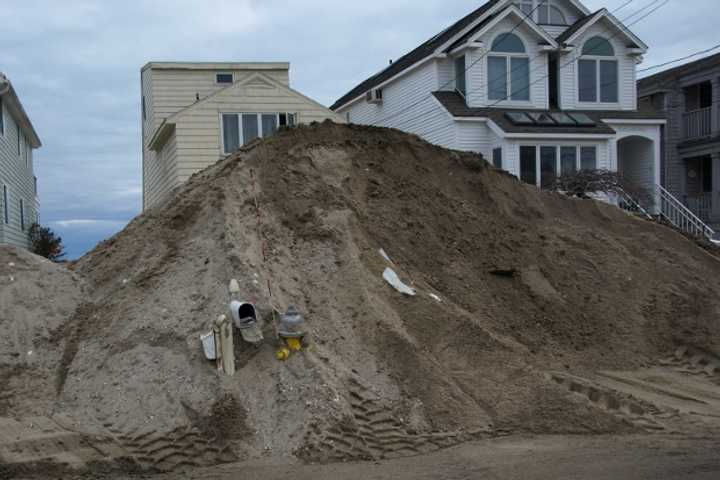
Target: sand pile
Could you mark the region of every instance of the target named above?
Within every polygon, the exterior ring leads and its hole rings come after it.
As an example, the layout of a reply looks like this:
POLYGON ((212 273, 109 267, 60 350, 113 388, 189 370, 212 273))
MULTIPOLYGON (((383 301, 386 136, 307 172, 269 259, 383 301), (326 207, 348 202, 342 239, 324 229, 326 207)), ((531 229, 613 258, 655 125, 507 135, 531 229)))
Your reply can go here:
MULTIPOLYGON (((54 318, 45 328, 54 332, 41 347, 58 368, 43 364, 41 374, 53 387, 53 408, 71 417, 83 431, 112 436, 143 460, 182 463, 203 456, 208 462, 265 455, 297 455, 306 460, 385 457, 429 451, 480 435, 506 431, 553 432, 623 432, 633 427, 577 400, 545 375, 552 370, 637 367, 672 352, 680 343, 718 351, 720 262, 690 241, 668 228, 629 216, 614 207, 538 191, 493 168, 475 154, 446 151, 394 130, 325 124, 294 129, 253 145, 195 176, 163 204, 134 220, 122 233, 100 245, 73 267, 88 286, 82 302, 64 323, 54 318), (227 304, 227 282, 237 277, 245 297, 258 305, 268 341, 261 347, 239 346, 236 377, 220 377, 202 355, 198 338, 227 304), (275 359, 271 305, 282 310, 294 304, 307 316, 311 348, 283 364, 275 359), (387 266, 418 291, 416 297, 401 295, 382 279, 387 266)), ((75 278, 67 280, 67 305, 77 302, 75 278)))

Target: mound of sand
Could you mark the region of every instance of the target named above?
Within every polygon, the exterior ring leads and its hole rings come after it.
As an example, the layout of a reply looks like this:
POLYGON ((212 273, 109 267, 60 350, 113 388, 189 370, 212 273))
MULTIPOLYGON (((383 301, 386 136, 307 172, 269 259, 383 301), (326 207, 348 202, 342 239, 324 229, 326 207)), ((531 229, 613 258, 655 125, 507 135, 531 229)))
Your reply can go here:
MULTIPOLYGON (((447 151, 395 130, 325 124, 297 128, 251 145, 193 177, 162 204, 134 220, 123 232, 102 244, 74 265, 75 274, 88 284, 80 301, 79 279, 43 262, 28 280, 58 290, 54 310, 29 312, 26 317, 49 316, 31 347, 47 356, 38 375, 52 388, 54 409, 72 418, 83 431, 115 438, 142 461, 184 463, 203 456, 208 462, 265 455, 297 455, 306 460, 384 457, 430 451, 480 435, 504 431, 547 432, 623 432, 633 427, 579 401, 545 374, 549 371, 637 367, 673 351, 679 343, 717 351, 720 305, 720 262, 680 234, 607 205, 538 191, 495 169, 475 154, 447 151), (237 277, 245 297, 258 305, 267 341, 260 349, 241 344, 236 355, 237 376, 221 377, 202 355, 198 337, 227 306, 227 282, 237 277), (274 358, 272 307, 282 310, 294 304, 306 315, 311 347, 282 364, 274 358), (402 295, 382 279, 387 266, 418 291, 415 297, 402 295)), ((22 325, 22 309, 38 307, 16 294, 3 295, 3 325, 22 325)), ((15 370, 9 369, 10 396, 20 393, 15 370)), ((6 338, 0 355, 4 362, 16 362, 6 338)), ((5 402, 6 415, 23 414, 20 406, 5 402)), ((0 269, 6 269, 8 251, 3 251, 0 269)), ((48 386, 36 393, 46 399, 48 386)), ((18 353, 31 348, 21 341, 18 353)))

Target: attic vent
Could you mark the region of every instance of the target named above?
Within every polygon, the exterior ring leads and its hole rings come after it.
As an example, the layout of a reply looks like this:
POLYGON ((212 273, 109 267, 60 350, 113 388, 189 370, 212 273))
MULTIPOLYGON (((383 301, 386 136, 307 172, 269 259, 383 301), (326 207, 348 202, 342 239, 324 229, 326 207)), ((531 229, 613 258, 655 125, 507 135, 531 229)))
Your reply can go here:
POLYGON ((382 103, 383 99, 383 93, 382 89, 373 89, 375 90, 371 90, 366 93, 366 101, 369 103, 382 103))
POLYGON ((233 74, 231 73, 220 73, 216 74, 216 83, 221 84, 229 84, 233 83, 233 74))

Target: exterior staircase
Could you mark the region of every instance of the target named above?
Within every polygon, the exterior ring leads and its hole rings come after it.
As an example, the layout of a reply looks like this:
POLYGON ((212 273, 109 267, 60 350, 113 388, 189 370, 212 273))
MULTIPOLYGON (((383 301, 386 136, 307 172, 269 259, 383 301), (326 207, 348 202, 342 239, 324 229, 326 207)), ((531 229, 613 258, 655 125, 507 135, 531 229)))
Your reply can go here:
POLYGON ((664 221, 684 233, 694 237, 704 238, 713 243, 720 245, 720 232, 717 232, 704 222, 685 205, 662 186, 656 184, 657 198, 660 204, 650 209, 643 208, 640 204, 627 194, 620 195, 617 205, 624 210, 650 218, 655 218, 661 221, 664 221), (655 216, 651 215, 650 210, 655 216))

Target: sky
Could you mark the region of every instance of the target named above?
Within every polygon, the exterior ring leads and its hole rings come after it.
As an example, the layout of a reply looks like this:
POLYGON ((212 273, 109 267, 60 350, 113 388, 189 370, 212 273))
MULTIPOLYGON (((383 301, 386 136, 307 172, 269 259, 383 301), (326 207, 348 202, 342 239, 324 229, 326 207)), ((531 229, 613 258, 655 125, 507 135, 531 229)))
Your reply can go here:
MULTIPOLYGON (((10 78, 44 145, 34 153, 41 206, 41 221, 62 236, 69 258, 78 258, 100 241, 119 231, 141 211, 140 68, 149 61, 291 61, 291 86, 327 106, 369 76, 484 3, 480 0, 365 0, 361 2, 339 2, 335 0, 126 0, 120 2, 104 0, 0 0, 0 70, 10 78)), ((640 69, 686 55, 720 43, 718 0, 670 0, 667 5, 630 28, 651 47, 640 69)), ((629 0, 585 0, 590 11, 605 7, 612 11, 629 0)), ((654 0, 635 0, 615 13, 621 20, 654 0)))

